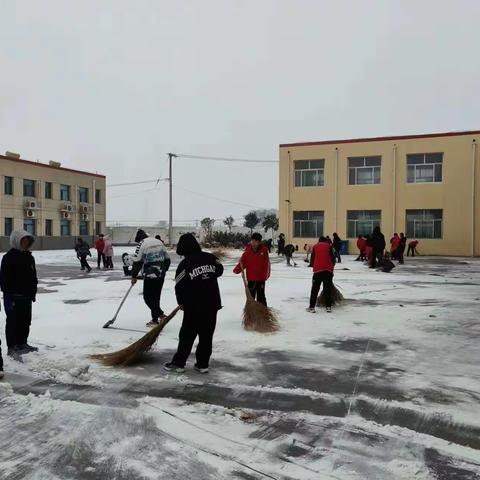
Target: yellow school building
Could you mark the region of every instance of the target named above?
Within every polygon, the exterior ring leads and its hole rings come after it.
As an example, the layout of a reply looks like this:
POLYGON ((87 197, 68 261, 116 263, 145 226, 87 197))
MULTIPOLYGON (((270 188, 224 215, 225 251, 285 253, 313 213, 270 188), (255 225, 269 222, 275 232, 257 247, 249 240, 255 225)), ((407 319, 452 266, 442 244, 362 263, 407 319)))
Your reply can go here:
POLYGON ((281 144, 279 172, 279 208, 280 232, 284 233, 287 241, 298 245, 301 251, 305 243, 313 243, 322 235, 331 235, 336 231, 342 239, 349 240, 349 253, 356 253, 356 239, 358 235, 369 234, 375 225, 379 224, 388 242, 394 232, 404 232, 409 240, 419 240, 418 250, 424 255, 480 256, 480 169, 477 164, 480 130, 429 134, 281 144))

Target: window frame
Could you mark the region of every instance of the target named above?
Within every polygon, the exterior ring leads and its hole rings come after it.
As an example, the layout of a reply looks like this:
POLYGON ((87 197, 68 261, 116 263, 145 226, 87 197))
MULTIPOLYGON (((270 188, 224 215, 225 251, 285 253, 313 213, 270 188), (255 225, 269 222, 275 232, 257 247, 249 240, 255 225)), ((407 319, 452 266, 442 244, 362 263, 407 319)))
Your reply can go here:
POLYGON ((60 223, 60 236, 63 237, 68 237, 72 236, 71 226, 72 224, 71 220, 67 219, 62 219, 60 223), (65 234, 64 231, 64 226, 68 225, 68 234, 65 234))
POLYGON ((382 181, 382 155, 370 155, 368 156, 363 156, 347 157, 347 175, 348 185, 357 186, 381 185, 382 181), (372 183, 358 183, 358 170, 371 170, 372 174, 372 183), (367 161, 373 159, 380 159, 380 165, 366 165, 367 161), (359 166, 351 166, 350 163, 353 160, 360 160, 361 158, 363 161, 363 165, 359 166), (354 170, 355 183, 351 183, 351 170, 354 170), (376 177, 375 173, 378 168, 378 182, 376 182, 376 177))
POLYGON ((14 229, 14 218, 12 217, 4 217, 4 236, 9 237, 13 231, 14 229), (9 224, 10 230, 7 234, 7 220, 10 220, 10 226, 9 224))
POLYGON ((89 203, 89 188, 87 187, 78 187, 79 203, 80 203, 84 204, 89 203), (84 201, 82 198, 82 192, 86 193, 84 201))
POLYGON ((369 228, 369 232, 360 234, 362 235, 369 235, 372 233, 373 229, 377 224, 381 229, 382 215, 382 210, 347 210, 346 215, 346 228, 347 238, 352 239, 358 238, 359 233, 358 232, 358 222, 366 223, 370 222, 371 224, 369 228), (373 211, 374 212, 379 212, 379 220, 370 219, 368 220, 353 219, 349 218, 349 214, 353 212, 357 212, 359 217, 362 212, 364 214, 369 211, 371 215, 373 211), (354 236, 349 235, 350 231, 349 226, 353 221, 354 227, 354 236))
POLYGON ((60 192, 60 201, 64 201, 69 202, 71 201, 71 185, 64 184, 60 184, 59 190, 60 192), (68 188, 66 190, 68 193, 67 198, 63 198, 63 192, 66 191, 62 188, 64 187, 68 188))
POLYGON ((23 197, 34 198, 36 198, 36 189, 37 191, 36 185, 36 181, 31 179, 25 179, 24 177, 23 182, 23 197), (31 182, 32 191, 33 193, 32 194, 26 193, 27 186, 26 182, 31 182))
POLYGON ((102 204, 101 203, 102 197, 101 193, 101 189, 95 189, 95 203, 98 205, 102 204))
POLYGON ((45 223, 44 228, 45 228, 44 235, 49 237, 53 236, 53 220, 51 219, 45 219, 45 223), (49 228, 47 226, 48 224, 49 228))
POLYGON ((316 188, 325 186, 325 159, 314 159, 310 160, 294 160, 294 188, 316 188), (316 185, 305 185, 305 178, 307 173, 312 173, 317 174, 318 182, 316 185), (310 162, 322 162, 323 166, 321 167, 312 167, 310 162), (296 166, 303 162, 308 162, 308 168, 301 168, 296 166), (297 173, 300 173, 300 184, 297 184, 297 173))
POLYGON ((36 236, 37 225, 36 224, 36 219, 34 218, 24 218, 23 221, 23 230, 27 231, 29 233, 34 236, 36 236), (31 224, 33 227, 33 231, 29 230, 28 225, 27 227, 27 222, 31 224))
POLYGON ((14 177, 5 175, 4 178, 4 195, 14 196, 14 177), (9 179, 9 189, 7 189, 7 179, 9 179))
POLYGON ((444 152, 428 152, 426 153, 412 153, 406 154, 406 163, 407 169, 406 176, 407 184, 414 185, 421 184, 419 185, 430 184, 439 184, 443 183, 443 175, 444 177, 443 168, 444 152), (421 182, 422 181, 416 181, 417 175, 417 167, 425 167, 427 166, 431 166, 433 171, 433 180, 421 182), (422 155, 423 157, 423 163, 413 163, 409 164, 409 160, 414 160, 408 157, 419 156, 422 155), (440 161, 427 161, 427 155, 441 155, 442 157, 440 161), (437 168, 436 169, 437 164, 441 166, 440 180, 436 180, 437 168), (413 177, 414 181, 409 181, 409 169, 413 167, 414 176, 413 177))
POLYGON ((51 182, 46 181, 45 183, 44 196, 45 199, 53 199, 53 183, 51 182))
POLYGON ((89 221, 84 220, 80 220, 79 225, 79 235, 82 236, 88 236, 89 234, 89 221), (86 227, 86 230, 83 230, 83 231, 87 233, 82 233, 82 228, 82 227, 86 227))
POLYGON ((444 217, 443 209, 406 209, 405 214, 405 230, 408 238, 431 240, 442 240, 443 238, 444 231, 443 227, 444 217), (425 212, 441 212, 441 218, 428 218, 425 212), (415 212, 422 212, 423 219, 416 220, 418 219, 409 220, 409 215, 415 215, 415 212), (431 223, 432 236, 424 236, 424 230, 429 223, 431 223), (440 236, 435 236, 436 229, 435 227, 436 223, 440 223, 440 236), (409 224, 413 221, 413 231, 410 229, 409 224), (422 232, 421 235, 417 235, 418 231, 422 232))
POLYGON ((293 238, 318 238, 323 236, 325 228, 325 212, 321 210, 309 211, 302 210, 294 211, 292 213, 293 238), (318 222, 313 219, 295 219, 295 214, 303 214, 307 214, 308 218, 312 214, 321 214, 321 230, 319 233, 318 222), (307 223, 312 223, 316 226, 314 227, 316 233, 312 236, 308 235, 309 236, 302 235, 302 225, 307 223), (297 224, 299 224, 299 233, 297 236, 297 224))

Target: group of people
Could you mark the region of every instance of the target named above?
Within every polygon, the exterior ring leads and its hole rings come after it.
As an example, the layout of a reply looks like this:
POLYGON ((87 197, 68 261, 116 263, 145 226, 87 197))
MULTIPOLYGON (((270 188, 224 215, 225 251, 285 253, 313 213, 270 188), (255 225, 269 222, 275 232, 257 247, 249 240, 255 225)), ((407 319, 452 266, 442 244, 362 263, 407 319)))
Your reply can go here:
MULTIPOLYGON (((105 269, 114 269, 113 260, 113 244, 109 237, 102 234, 101 233, 95 243, 95 248, 97 252, 97 269, 100 269, 102 264, 105 269)), ((80 237, 76 240, 74 248, 78 259, 80 260, 81 270, 89 272, 93 269, 89 265, 87 258, 92 256, 88 242, 87 242, 80 237)))

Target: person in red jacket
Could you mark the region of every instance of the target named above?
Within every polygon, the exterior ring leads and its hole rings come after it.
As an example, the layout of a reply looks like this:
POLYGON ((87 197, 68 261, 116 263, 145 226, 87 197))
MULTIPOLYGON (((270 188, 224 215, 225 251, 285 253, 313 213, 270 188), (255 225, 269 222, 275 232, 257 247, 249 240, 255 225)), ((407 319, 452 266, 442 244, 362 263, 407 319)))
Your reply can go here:
POLYGON ((416 255, 414 254, 419 254, 416 248, 417 248, 418 244, 419 244, 418 240, 412 240, 414 241, 410 241, 408 244, 407 256, 410 256, 410 252, 411 252, 413 257, 416 255))
POLYGON ((398 260, 398 251, 400 244, 400 238, 398 234, 394 232, 394 235, 390 241, 391 246, 390 251, 390 255, 392 260, 398 260))
POLYGON ((310 302, 307 312, 311 313, 315 313, 315 307, 319 291, 322 284, 325 297, 326 312, 331 313, 332 296, 333 276, 335 261, 335 256, 332 247, 326 238, 322 236, 317 244, 313 248, 311 259, 311 263, 313 266, 313 275, 310 302))
POLYGON ((366 253, 365 251, 367 246, 367 242, 365 238, 361 235, 359 235, 357 241, 357 247, 359 251, 359 255, 356 260, 357 261, 362 261, 366 260, 366 253))
POLYGON ((97 251, 97 269, 101 269, 100 268, 101 261, 103 263, 103 267, 105 268, 106 262, 104 252, 105 245, 104 236, 103 234, 100 234, 98 239, 96 240, 95 244, 95 248, 97 251))
POLYGON ((265 291, 265 282, 270 276, 270 263, 268 249, 262 242, 262 236, 258 233, 253 233, 250 241, 241 257, 240 261, 234 269, 234 273, 239 274, 243 269, 245 270, 249 289, 254 299, 267 306, 265 291))

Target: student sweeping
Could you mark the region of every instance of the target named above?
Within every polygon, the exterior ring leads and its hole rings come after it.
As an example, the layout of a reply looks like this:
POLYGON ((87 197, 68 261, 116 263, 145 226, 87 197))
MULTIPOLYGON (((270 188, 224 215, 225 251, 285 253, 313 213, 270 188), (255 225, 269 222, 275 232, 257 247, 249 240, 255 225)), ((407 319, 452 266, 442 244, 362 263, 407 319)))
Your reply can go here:
POLYGON ((39 349, 28 344, 32 314, 32 303, 35 302, 38 283, 34 258, 30 250, 35 238, 29 233, 23 230, 12 231, 10 238, 11 249, 2 257, 0 273, 0 285, 3 293, 6 316, 6 327, 5 331, 8 350, 8 355, 17 360, 21 360, 21 355, 36 351, 39 349))
POLYGON ((144 301, 151 311, 151 321, 147 323, 148 328, 158 325, 160 319, 165 317, 164 313, 160 306, 161 295, 165 277, 171 262, 168 254, 161 241, 148 236, 144 230, 140 229, 136 233, 135 241, 138 245, 132 258, 133 262, 131 277, 132 275, 131 284, 135 285, 139 273, 143 268, 143 276, 144 280, 143 287, 143 295, 144 301))
POLYGON ((164 364, 166 370, 182 374, 185 370, 185 365, 192 349, 195 340, 198 335, 199 340, 196 352, 196 363, 194 367, 199 373, 208 373, 209 363, 212 351, 212 342, 216 324, 217 314, 221 307, 221 300, 217 278, 223 274, 223 266, 214 255, 203 251, 195 238, 192 234, 185 234, 180 237, 177 247, 177 254, 184 257, 176 270, 175 291, 178 304, 184 312, 183 322, 180 330, 178 348, 171 362, 164 364))
POLYGON ((313 265, 313 274, 309 308, 307 308, 307 312, 311 313, 315 313, 315 307, 322 282, 325 299, 326 312, 331 313, 332 298, 333 276, 335 261, 335 254, 328 240, 324 237, 320 237, 319 241, 313 248, 311 256, 311 265, 313 265))
POLYGON ((254 299, 267 306, 265 291, 265 284, 270 276, 270 261, 267 247, 262 244, 262 236, 258 233, 253 233, 250 241, 241 257, 240 261, 234 269, 234 273, 239 274, 245 270, 248 283, 248 287, 254 299))

